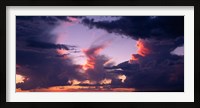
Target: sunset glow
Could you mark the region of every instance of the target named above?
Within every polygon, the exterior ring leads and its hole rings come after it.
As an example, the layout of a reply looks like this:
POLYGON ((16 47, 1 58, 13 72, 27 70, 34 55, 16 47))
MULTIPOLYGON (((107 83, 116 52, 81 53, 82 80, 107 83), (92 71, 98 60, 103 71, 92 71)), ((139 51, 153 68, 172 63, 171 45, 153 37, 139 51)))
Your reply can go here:
POLYGON ((16 91, 19 92, 142 92, 147 92, 151 91, 158 92, 164 91, 168 92, 172 92, 176 91, 180 92, 184 92, 184 16, 16 16, 16 91))
POLYGON ((16 83, 24 83, 24 82, 26 79, 24 76, 17 74, 16 75, 16 83))
POLYGON ((111 84, 112 80, 110 79, 102 79, 104 80, 100 81, 100 84, 106 84, 104 85, 108 84, 111 84))
POLYGON ((124 83, 126 79, 126 76, 124 75, 119 75, 118 78, 121 79, 122 83, 124 83))
POLYGON ((67 54, 69 52, 67 50, 63 49, 57 49, 57 53, 60 55, 67 54))
POLYGON ((144 42, 140 39, 137 41, 137 49, 138 47, 137 53, 141 55, 142 56, 147 56, 145 55, 150 54, 150 50, 145 46, 144 42))
POLYGON ((138 60, 138 59, 135 54, 132 54, 131 59, 130 58, 129 63, 133 63, 133 62, 138 60))
POLYGON ((97 87, 93 86, 53 86, 55 87, 44 88, 36 89, 26 90, 16 89, 16 92, 103 92, 101 91, 108 92, 133 92, 137 90, 134 88, 106 88, 102 86, 97 87))
POLYGON ((91 59, 87 59, 86 63, 82 65, 82 68, 83 70, 94 69, 95 62, 93 62, 95 61, 91 59))

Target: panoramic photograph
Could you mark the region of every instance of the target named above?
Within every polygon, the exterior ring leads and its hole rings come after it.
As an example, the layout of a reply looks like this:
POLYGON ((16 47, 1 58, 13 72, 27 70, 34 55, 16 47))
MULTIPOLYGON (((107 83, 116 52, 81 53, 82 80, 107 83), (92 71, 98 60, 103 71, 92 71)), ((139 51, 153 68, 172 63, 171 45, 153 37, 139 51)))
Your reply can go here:
POLYGON ((16 92, 184 92, 184 16, 16 16, 16 88, 16 92))

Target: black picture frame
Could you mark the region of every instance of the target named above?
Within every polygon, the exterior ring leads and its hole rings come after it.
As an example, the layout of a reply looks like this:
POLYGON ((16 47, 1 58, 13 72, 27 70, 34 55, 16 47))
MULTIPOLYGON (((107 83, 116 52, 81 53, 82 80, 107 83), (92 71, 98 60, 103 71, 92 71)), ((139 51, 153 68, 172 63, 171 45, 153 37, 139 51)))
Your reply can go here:
POLYGON ((197 0, 131 0, 77 0, 54 0, 56 1, 50 0, 1 0, 0 3, 0 22, 1 30, 0 28, 1 52, 1 61, 0 59, 1 65, 1 96, 0 100, 1 102, 1 108, 19 107, 22 108, 39 108, 48 107, 53 108, 57 107, 62 108, 87 107, 97 108, 104 107, 115 107, 120 108, 118 107, 125 108, 123 107, 138 108, 148 107, 159 108, 169 108, 174 107, 191 108, 195 108, 200 107, 200 95, 199 91, 200 91, 199 87, 200 83, 199 64, 200 56, 199 58, 200 52, 199 48, 200 44, 199 39, 200 33, 200 20, 199 22, 200 16, 200 2, 197 0), (122 102, 112 103, 72 103, 66 102, 58 103, 54 103, 26 102, 22 102, 18 103, 14 102, 6 102, 6 68, 10 68, 6 66, 6 54, 7 56, 6 49, 6 6, 194 6, 194 21, 195 44, 195 77, 195 93, 194 98, 195 96, 194 102, 157 102, 159 103, 153 102, 130 102, 126 102, 120 103, 122 102))

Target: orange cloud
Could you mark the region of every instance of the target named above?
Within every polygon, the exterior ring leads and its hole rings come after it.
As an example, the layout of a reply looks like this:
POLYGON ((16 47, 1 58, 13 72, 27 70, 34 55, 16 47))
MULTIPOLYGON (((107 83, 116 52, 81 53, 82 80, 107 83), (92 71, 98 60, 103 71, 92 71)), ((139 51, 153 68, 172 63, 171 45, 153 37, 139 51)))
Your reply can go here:
POLYGON ((42 88, 27 90, 21 90, 20 88, 16 89, 16 92, 133 92, 137 90, 134 88, 110 88, 102 86, 97 86, 99 87, 95 86, 54 86, 52 87, 46 88, 42 88))
POLYGON ((82 68, 83 70, 94 69, 95 62, 94 59, 87 59, 86 63, 83 65, 82 64, 82 68))
POLYGON ((90 85, 96 84, 96 81, 86 80, 85 80, 80 83, 82 84, 92 84, 90 85))
POLYGON ((129 63, 133 63, 133 62, 138 60, 138 56, 137 58, 136 54, 132 54, 131 59, 130 58, 129 63))
POLYGON ((145 40, 140 39, 138 40, 136 46, 137 44, 137 54, 132 54, 131 56, 131 60, 130 58, 129 63, 133 63, 133 62, 138 60, 139 58, 139 56, 143 56, 143 57, 151 53, 150 48, 149 50, 148 45, 147 47, 144 41, 145 40))
POLYGON ((62 49, 58 49, 56 50, 59 55, 63 55, 68 53, 68 50, 62 49))
POLYGON ((145 46, 145 44, 143 40, 139 39, 137 42, 137 49, 138 47, 137 53, 142 56, 146 56, 146 55, 150 54, 150 50, 146 47, 148 46, 145 46))
POLYGON ((29 92, 29 90, 22 90, 21 88, 17 88, 16 91, 17 92, 29 92))
POLYGON ((122 83, 124 83, 126 79, 126 76, 124 75, 120 75, 119 74, 118 79, 120 79, 122 83))
POLYGON ((73 86, 81 84, 88 84, 92 85, 96 84, 96 81, 88 80, 78 81, 80 80, 75 79, 71 80, 70 80, 67 82, 73 86))
POLYGON ((67 53, 68 55, 69 51, 64 49, 58 49, 56 50, 58 54, 59 55, 63 55, 63 59, 67 59, 68 58, 67 53))
POLYGON ((94 69, 97 55, 99 55, 100 52, 107 46, 109 42, 108 42, 106 43, 105 43, 101 45, 93 47, 88 49, 84 49, 82 50, 85 55, 86 55, 87 59, 85 64, 81 66, 83 67, 82 68, 83 70, 94 69))
POLYGON ((104 78, 106 79, 101 80, 99 83, 104 85, 111 84, 112 83, 112 79, 110 79, 104 78))
POLYGON ((26 80, 28 79, 24 76, 17 74, 16 75, 16 83, 24 83, 25 79, 26 80))
POLYGON ((81 82, 75 79, 71 80, 69 80, 68 83, 70 83, 72 85, 77 85, 81 83, 81 82))

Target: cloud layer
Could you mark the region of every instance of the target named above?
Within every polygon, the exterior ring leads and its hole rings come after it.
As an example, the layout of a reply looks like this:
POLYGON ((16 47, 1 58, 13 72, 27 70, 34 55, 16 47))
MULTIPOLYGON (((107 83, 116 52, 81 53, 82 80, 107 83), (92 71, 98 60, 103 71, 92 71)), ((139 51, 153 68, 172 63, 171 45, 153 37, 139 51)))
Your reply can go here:
POLYGON ((182 16, 158 16, 154 17, 150 16, 124 16, 119 19, 120 20, 110 21, 103 21, 95 22, 94 19, 90 19, 86 18, 81 22, 90 28, 96 27, 97 28, 103 29, 109 32, 110 33, 117 33, 123 35, 125 35, 131 37, 136 40, 140 38, 144 39, 147 38, 166 39, 176 39, 176 38, 184 35, 184 17, 182 16))
POLYGON ((16 16, 16 34, 17 46, 16 54, 17 74, 23 76, 23 79, 19 79, 19 83, 15 85, 22 90, 25 90, 47 88, 54 86, 68 86, 72 85, 85 86, 102 86, 107 89, 122 88, 131 88, 135 91, 184 91, 184 56, 171 53, 178 47, 183 46, 184 42, 184 16, 121 16, 112 21, 112 16, 109 21, 103 20, 94 20, 95 17, 90 18, 86 17, 53 16, 16 16), (110 33, 115 33, 119 36, 125 36, 131 39, 137 40, 137 50, 135 54, 130 55, 130 59, 116 65, 111 62, 107 62, 112 58, 100 53, 109 45, 110 41, 103 42, 99 44, 92 44, 89 48, 81 49, 77 46, 65 44, 60 44, 56 42, 56 36, 49 33, 54 29, 54 28, 64 22, 72 23, 80 20, 80 24, 86 25, 83 27, 88 27, 92 30, 93 28, 102 29, 110 33), (74 53, 78 50, 81 50, 76 53, 82 52, 87 61, 82 65, 74 63, 74 58, 70 54, 74 53))

